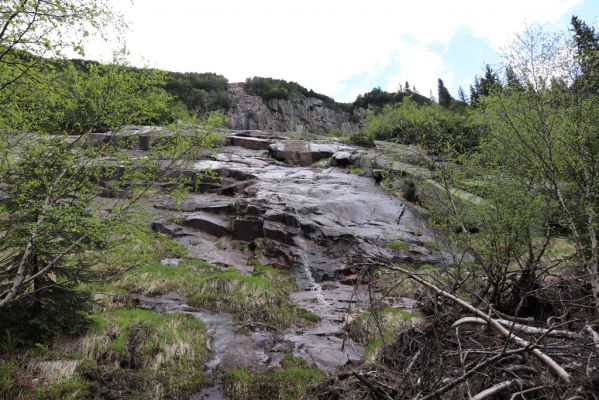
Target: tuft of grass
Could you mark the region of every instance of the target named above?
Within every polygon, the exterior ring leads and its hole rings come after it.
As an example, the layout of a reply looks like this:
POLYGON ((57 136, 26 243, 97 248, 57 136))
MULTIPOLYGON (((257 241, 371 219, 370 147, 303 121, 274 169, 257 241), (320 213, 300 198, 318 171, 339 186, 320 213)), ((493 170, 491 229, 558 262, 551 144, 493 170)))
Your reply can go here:
POLYGON ((256 262, 254 265, 254 271, 252 275, 270 280, 270 281, 287 292, 293 291, 297 289, 297 285, 293 276, 289 271, 273 267, 273 266, 261 264, 256 262))
POLYGON ((78 376, 92 382, 98 381, 102 375, 109 375, 110 379, 101 379, 108 382, 111 389, 133 398, 181 398, 190 395, 199 389, 208 379, 199 367, 208 353, 206 346, 208 338, 203 323, 190 315, 181 313, 159 314, 152 311, 140 309, 122 309, 106 311, 92 316, 93 324, 90 333, 83 339, 82 349, 86 359, 77 368, 78 376))
POLYGON ((11 361, 6 362, 0 361, 0 399, 9 399, 17 397, 18 389, 16 383, 16 377, 19 369, 16 363, 11 361))
POLYGON ((382 246, 388 248, 389 248, 400 251, 401 250, 405 250, 410 246, 406 243, 401 241, 395 241, 391 242, 388 242, 383 244, 382 246))
POLYGON ((295 400, 303 397, 311 387, 316 385, 324 379, 325 375, 315 367, 308 367, 305 360, 299 357, 286 356, 281 363, 281 368, 277 369, 272 369, 262 374, 253 374, 245 369, 240 368, 231 370, 226 373, 223 379, 224 392, 233 400, 268 399, 272 399, 295 400))
POLYGON ((407 311, 397 308, 386 307, 376 312, 364 312, 358 315, 349 325, 349 333, 352 338, 360 343, 367 344, 380 340, 382 333, 383 339, 389 339, 396 335, 398 331, 422 322, 422 317, 418 314, 407 311))
POLYGON ((362 175, 366 172, 365 171, 362 167, 356 166, 350 166, 348 170, 350 174, 358 175, 362 175))
POLYGON ((181 313, 165 314, 159 314, 152 311, 141 309, 122 309, 107 311, 91 316, 93 323, 90 334, 83 340, 83 352, 89 359, 102 360, 121 366, 123 359, 132 368, 157 370, 174 363, 189 362, 199 365, 203 356, 208 352, 205 346, 207 338, 203 323, 190 315, 181 313))
POLYGON ((45 386, 37 387, 31 397, 32 399, 39 400, 82 400, 90 398, 89 388, 90 384, 87 380, 74 376, 53 384, 45 386))

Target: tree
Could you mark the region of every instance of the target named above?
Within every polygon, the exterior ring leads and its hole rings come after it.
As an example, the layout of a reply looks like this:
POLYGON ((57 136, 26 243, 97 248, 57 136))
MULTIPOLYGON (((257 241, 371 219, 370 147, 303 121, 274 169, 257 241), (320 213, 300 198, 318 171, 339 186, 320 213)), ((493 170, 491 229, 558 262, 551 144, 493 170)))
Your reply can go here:
POLYGON ((597 224, 599 204, 599 127, 596 123, 599 116, 599 104, 597 91, 584 90, 596 84, 594 67, 586 63, 585 51, 597 44, 595 40, 585 41, 572 48, 571 42, 558 35, 551 35, 539 28, 533 27, 528 29, 513 42, 505 55, 512 79, 522 83, 525 90, 513 91, 494 91, 482 100, 482 113, 489 126, 489 134, 483 141, 483 167, 497 176, 507 176, 523 189, 532 190, 539 193, 547 210, 542 216, 545 220, 544 226, 556 225, 566 228, 574 240, 577 273, 585 278, 590 287, 595 307, 599 307, 599 254, 597 224), (580 84, 587 79, 588 84, 580 84))
POLYGON ((127 124, 156 122, 164 119, 171 97, 163 90, 164 74, 158 71, 132 69, 118 58, 113 65, 78 64, 62 59, 62 53, 68 49, 81 50, 79 42, 70 38, 75 33, 84 34, 89 27, 100 29, 112 13, 103 1, 21 1, 6 1, 1 5, 0 36, 0 221, 0 324, 3 329, 20 329, 16 334, 29 338, 45 338, 63 331, 70 331, 85 322, 82 314, 88 293, 77 289, 80 282, 105 279, 116 272, 107 260, 136 234, 143 210, 138 207, 157 182, 171 182, 173 191, 195 183, 176 179, 174 171, 184 159, 198 157, 200 151, 210 145, 213 138, 211 121, 198 130, 196 121, 157 132, 146 157, 132 157, 126 148, 135 148, 140 137, 123 129, 127 124), (99 130, 107 133, 99 135, 93 133, 99 130))
POLYGON ((453 101, 453 100, 448 90, 445 86, 443 80, 439 78, 438 81, 438 103, 443 106, 447 108, 449 108, 449 107, 453 101))
POLYGON ((466 105, 468 104, 468 99, 465 93, 463 88, 460 86, 458 90, 458 97, 459 101, 466 105))

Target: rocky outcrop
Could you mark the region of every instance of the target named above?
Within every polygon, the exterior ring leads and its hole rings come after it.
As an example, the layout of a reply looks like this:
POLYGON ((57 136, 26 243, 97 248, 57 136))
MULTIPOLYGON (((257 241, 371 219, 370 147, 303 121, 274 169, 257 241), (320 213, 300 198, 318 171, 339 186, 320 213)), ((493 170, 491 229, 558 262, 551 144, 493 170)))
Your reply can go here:
POLYGON ((357 132, 360 126, 358 121, 362 120, 363 114, 357 111, 355 115, 348 112, 334 110, 330 108, 320 99, 297 95, 293 95, 288 99, 272 99, 265 102, 261 97, 249 95, 245 90, 243 83, 234 83, 229 85, 229 92, 231 100, 230 113, 230 128, 236 130, 257 130, 286 132, 293 131, 298 132, 325 133, 336 129, 348 132, 357 132))

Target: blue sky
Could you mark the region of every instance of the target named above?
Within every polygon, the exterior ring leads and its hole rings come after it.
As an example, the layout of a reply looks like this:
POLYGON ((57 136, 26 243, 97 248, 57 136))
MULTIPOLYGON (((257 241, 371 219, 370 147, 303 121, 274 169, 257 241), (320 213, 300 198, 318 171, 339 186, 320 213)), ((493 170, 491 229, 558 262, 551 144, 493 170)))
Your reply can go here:
MULTIPOLYGON (((597 27, 599 16, 599 0, 414 0, 287 0, 169 0, 167 8, 162 0, 108 0, 125 16, 130 28, 125 37, 132 64, 177 71, 218 72, 233 82, 254 76, 267 76, 294 81, 341 101, 353 101, 357 95, 376 87, 394 91, 407 81, 425 95, 436 94, 437 78, 441 77, 455 96, 460 85, 467 91, 476 74, 480 74, 485 63, 497 64, 501 61, 497 51, 526 24, 543 24, 549 30, 566 31, 573 13, 597 27)), ((108 61, 111 50, 104 42, 92 41, 87 50, 88 57, 108 61)))

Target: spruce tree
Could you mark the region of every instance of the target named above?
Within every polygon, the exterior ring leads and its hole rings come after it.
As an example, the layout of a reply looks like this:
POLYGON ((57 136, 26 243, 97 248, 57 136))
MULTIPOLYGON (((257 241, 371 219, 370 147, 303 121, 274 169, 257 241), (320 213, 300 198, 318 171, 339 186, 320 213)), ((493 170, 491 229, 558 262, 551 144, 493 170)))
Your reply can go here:
POLYGON ((468 104, 468 100, 465 93, 463 88, 460 86, 458 90, 458 97, 459 101, 465 104, 468 104))
POLYGON ((443 80, 439 78, 438 81, 438 100, 439 104, 445 107, 449 107, 451 104, 453 100, 448 90, 445 86, 443 80))

